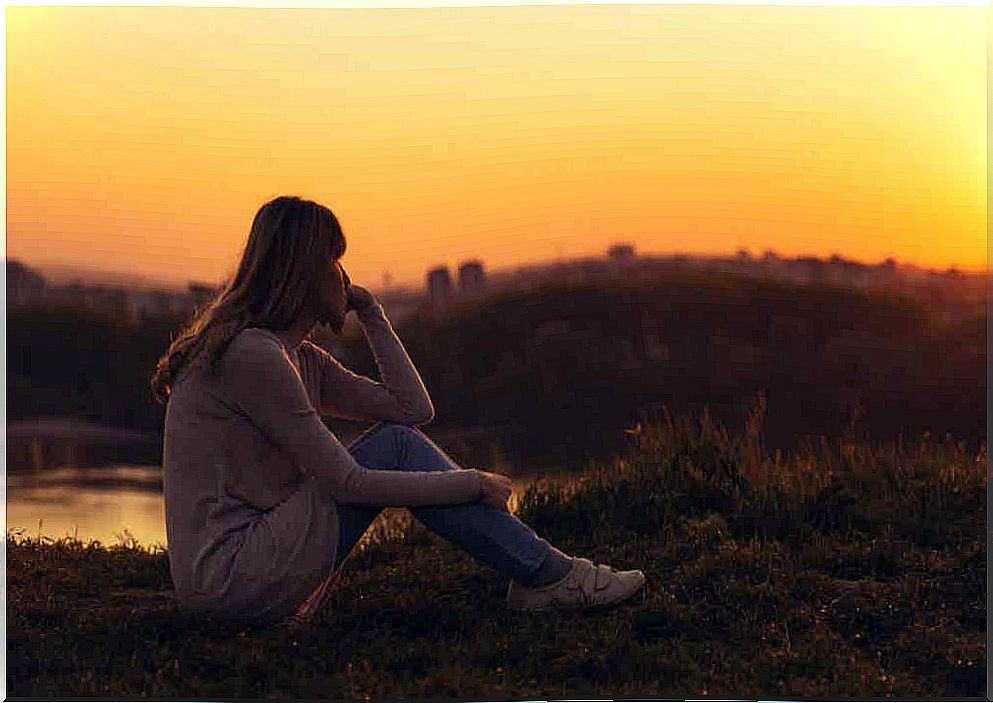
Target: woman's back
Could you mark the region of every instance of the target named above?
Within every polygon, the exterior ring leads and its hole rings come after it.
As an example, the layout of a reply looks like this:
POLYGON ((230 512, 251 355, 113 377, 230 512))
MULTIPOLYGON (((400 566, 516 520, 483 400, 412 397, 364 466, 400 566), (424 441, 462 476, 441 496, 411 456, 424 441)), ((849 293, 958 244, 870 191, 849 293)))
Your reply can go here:
MULTIPOLYGON (((510 479, 486 472, 461 468, 414 425, 431 422, 435 412, 428 391, 381 306, 366 289, 352 284, 341 264, 346 242, 338 220, 326 206, 295 196, 280 196, 264 204, 254 216, 241 263, 224 289, 169 346, 150 382, 156 399, 167 403, 162 457, 169 566, 181 607, 250 624, 268 624, 305 617, 335 574, 339 548, 347 555, 356 524, 360 533, 379 511, 352 508, 401 506, 411 508, 418 519, 486 563, 528 583, 567 581, 564 591, 545 596, 557 602, 614 601, 630 595, 645 580, 633 572, 623 589, 610 591, 610 570, 584 562, 581 570, 507 511, 510 479), (357 375, 305 338, 319 320, 340 334, 346 313, 355 310, 383 381, 357 375), (321 414, 382 424, 361 446, 346 448, 321 420, 321 414), (216 362, 216 375, 201 367, 177 369, 188 355, 216 343, 228 345, 216 362), (226 331, 243 319, 280 329, 281 333, 250 326, 229 338, 226 331), (563 577, 570 567, 580 580, 563 577)), ((534 605, 527 591, 517 605, 534 605)))
MULTIPOLYGON (((239 383, 250 386, 259 379, 241 378, 230 373, 241 367, 225 365, 223 356, 217 378, 198 368, 190 370, 174 385, 165 414, 163 473, 168 551, 172 576, 180 603, 191 610, 207 610, 242 618, 247 607, 255 615, 274 610, 273 619, 298 604, 330 568, 332 555, 326 546, 328 536, 336 533, 336 509, 332 499, 322 500, 292 456, 267 437, 259 426, 238 409, 228 390, 239 383), (293 512, 294 524, 266 519, 269 511, 290 499, 300 504, 293 512)), ((233 340, 229 349, 241 354, 279 341, 272 332, 248 327, 233 340)), ((312 402, 317 400, 320 379, 306 351, 301 349, 300 377, 312 402)))
POLYGON ((170 564, 179 602, 191 610, 209 610, 220 616, 275 622, 294 612, 334 568, 339 527, 337 502, 354 505, 391 506, 445 505, 476 500, 482 490, 478 471, 405 472, 361 466, 322 421, 317 408, 338 408, 341 415, 374 420, 413 421, 423 384, 378 303, 360 315, 387 385, 351 373, 325 351, 306 340, 296 347, 295 361, 276 333, 260 328, 246 328, 236 335, 219 360, 216 377, 199 368, 188 371, 174 386, 166 412, 163 466, 167 535, 170 564))

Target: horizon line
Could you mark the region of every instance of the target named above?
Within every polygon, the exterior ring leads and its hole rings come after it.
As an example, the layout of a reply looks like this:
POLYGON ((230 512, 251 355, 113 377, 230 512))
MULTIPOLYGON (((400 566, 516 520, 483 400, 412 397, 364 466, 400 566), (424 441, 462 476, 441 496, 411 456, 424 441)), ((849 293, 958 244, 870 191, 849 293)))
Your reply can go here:
MULTIPOLYGON (((65 278, 76 270, 82 275, 100 276, 105 275, 129 279, 134 283, 185 288, 190 284, 217 285, 222 283, 223 279, 211 283, 205 278, 163 279, 146 274, 129 273, 125 270, 99 268, 81 264, 59 262, 31 263, 27 258, 8 255, 4 256, 7 263, 16 261, 32 269, 60 269, 56 277, 65 278)), ((872 261, 855 258, 836 252, 824 255, 804 254, 787 255, 777 252, 771 259, 785 261, 817 260, 831 265, 833 256, 839 256, 842 263, 854 263, 868 267, 884 266, 886 259, 893 259, 895 268, 915 269, 945 274, 953 270, 965 275, 990 274, 992 268, 989 263, 984 267, 971 268, 956 264, 945 266, 925 265, 899 259, 894 256, 872 261)), ((736 250, 731 252, 709 252, 675 251, 634 253, 632 259, 648 259, 684 257, 705 260, 736 260, 759 261, 766 259, 765 252, 756 253, 749 251, 749 255, 742 260, 736 250)), ((529 267, 594 259, 609 261, 611 257, 606 254, 594 254, 568 257, 563 256, 540 259, 499 267, 487 268, 487 272, 509 273, 529 267)), ((425 285, 423 277, 419 283, 394 282, 389 285, 376 284, 376 291, 425 285)), ((450 264, 433 264, 424 268, 424 277, 430 269, 441 267, 450 268, 450 264)), ((476 260, 478 257, 468 257, 462 262, 476 260)))

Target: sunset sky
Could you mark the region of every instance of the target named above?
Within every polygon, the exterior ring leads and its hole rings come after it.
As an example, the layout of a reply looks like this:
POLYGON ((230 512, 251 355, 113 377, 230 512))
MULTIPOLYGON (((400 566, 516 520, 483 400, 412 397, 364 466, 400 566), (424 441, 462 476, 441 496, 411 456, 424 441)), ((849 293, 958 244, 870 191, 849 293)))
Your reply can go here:
POLYGON ((986 151, 987 7, 573 6, 372 9, 297 9, 169 7, 7 7, 7 256, 34 265, 69 263, 121 270, 166 281, 218 281, 232 270, 257 207, 278 194, 298 194, 331 206, 345 228, 349 249, 343 261, 354 282, 377 289, 388 270, 396 283, 421 285, 428 267, 479 257, 489 269, 560 257, 604 254, 612 242, 631 242, 639 253, 731 253, 743 245, 757 255, 769 247, 786 256, 839 254, 873 263, 890 256, 919 266, 986 268, 986 151))

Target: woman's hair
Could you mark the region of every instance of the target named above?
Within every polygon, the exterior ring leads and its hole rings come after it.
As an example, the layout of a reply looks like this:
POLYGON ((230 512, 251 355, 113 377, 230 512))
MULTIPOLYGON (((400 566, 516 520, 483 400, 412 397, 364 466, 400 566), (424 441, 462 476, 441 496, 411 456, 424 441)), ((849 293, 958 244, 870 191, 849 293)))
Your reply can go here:
POLYGON ((212 375, 221 356, 238 333, 250 326, 280 331, 290 328, 304 310, 308 300, 317 295, 330 259, 339 259, 346 250, 346 241, 338 220, 328 207, 296 196, 279 196, 265 203, 256 214, 235 275, 227 279, 217 294, 204 305, 195 309, 191 320, 172 342, 159 360, 149 383, 156 402, 166 404, 174 381, 187 365, 206 367, 212 375))

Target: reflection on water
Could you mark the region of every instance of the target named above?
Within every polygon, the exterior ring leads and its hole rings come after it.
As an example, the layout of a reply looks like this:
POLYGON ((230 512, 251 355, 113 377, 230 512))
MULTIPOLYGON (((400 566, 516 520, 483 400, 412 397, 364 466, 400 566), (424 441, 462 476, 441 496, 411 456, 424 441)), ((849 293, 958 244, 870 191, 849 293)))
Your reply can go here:
POLYGON ((25 536, 75 537, 83 541, 97 540, 106 545, 117 544, 126 532, 144 546, 165 545, 166 539, 160 467, 156 466, 114 466, 94 468, 67 468, 51 469, 25 475, 8 475, 7 490, 7 531, 23 530, 25 536))
MULTIPOLYGON (((28 474, 7 474, 7 528, 9 532, 21 531, 26 536, 46 536, 52 538, 74 537, 83 541, 98 540, 107 546, 119 543, 126 532, 144 546, 166 546, 164 506, 160 468, 156 466, 113 466, 89 468, 71 467, 45 470, 28 474)), ((510 504, 513 508, 526 486, 537 479, 532 476, 515 479, 510 504)))

